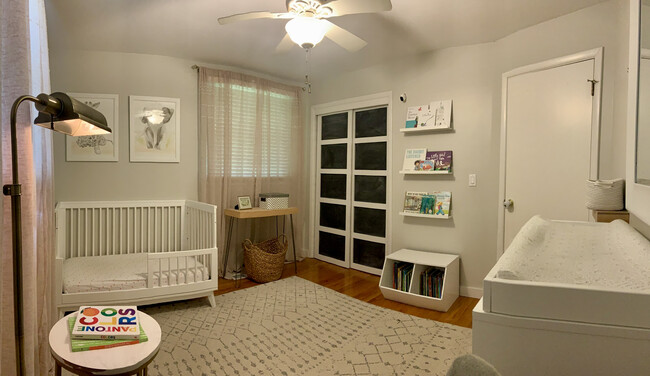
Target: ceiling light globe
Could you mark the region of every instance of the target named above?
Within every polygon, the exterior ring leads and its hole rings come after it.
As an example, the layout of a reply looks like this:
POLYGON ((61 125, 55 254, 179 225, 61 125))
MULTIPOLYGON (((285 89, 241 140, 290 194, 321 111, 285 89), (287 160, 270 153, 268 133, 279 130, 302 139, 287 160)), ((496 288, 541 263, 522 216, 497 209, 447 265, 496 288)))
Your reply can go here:
POLYGON ((327 22, 323 20, 311 17, 296 17, 288 22, 285 27, 285 29, 290 37, 295 43, 304 48, 311 48, 321 41, 328 30, 327 22))

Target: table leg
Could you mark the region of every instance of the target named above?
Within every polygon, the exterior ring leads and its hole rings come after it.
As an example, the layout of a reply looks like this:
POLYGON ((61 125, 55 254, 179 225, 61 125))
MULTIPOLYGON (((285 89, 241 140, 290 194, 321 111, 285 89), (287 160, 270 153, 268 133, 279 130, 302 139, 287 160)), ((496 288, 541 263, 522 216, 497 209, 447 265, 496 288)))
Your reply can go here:
POLYGON ((230 250, 230 246, 231 240, 234 217, 229 217, 228 232, 227 230, 228 233, 226 241, 225 258, 223 269, 222 278, 225 278, 226 270, 227 269, 230 250))
POLYGON ((290 215, 291 229, 292 243, 293 247, 294 265, 295 274, 297 275, 297 260, 296 253, 295 238, 293 220, 293 216, 291 213, 290 215))
POLYGON ((62 374, 62 369, 60 364, 56 361, 55 362, 55 376, 61 376, 62 374))

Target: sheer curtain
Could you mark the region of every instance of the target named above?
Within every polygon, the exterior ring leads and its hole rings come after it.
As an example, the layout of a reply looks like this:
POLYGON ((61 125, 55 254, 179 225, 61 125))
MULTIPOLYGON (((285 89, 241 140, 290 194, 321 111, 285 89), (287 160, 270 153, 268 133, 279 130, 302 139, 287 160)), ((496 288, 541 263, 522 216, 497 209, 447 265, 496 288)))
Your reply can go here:
MULTIPOLYGON (((224 208, 233 208, 237 202, 237 196, 249 196, 256 203, 259 193, 280 192, 289 194, 290 206, 299 206, 301 201, 302 141, 301 102, 301 89, 245 74, 199 67, 199 144, 200 148, 199 163, 199 197, 202 201, 218 205, 219 214, 218 239, 221 260, 220 269, 224 267, 226 227, 227 223, 223 215, 224 208)), ((246 238, 253 240, 263 240, 275 236, 276 227, 273 219, 239 220, 233 234, 229 264, 225 266, 228 273, 238 268, 234 256, 241 251, 241 242, 246 238)), ((294 216, 297 256, 302 258, 299 235, 302 230, 300 214, 294 216)), ((281 219, 278 227, 289 237, 291 232, 287 220, 284 232, 281 219)), ((287 253, 287 258, 294 259, 291 247, 287 253)))
MULTIPOLYGON (((27 375, 47 375, 52 364, 48 344, 48 336, 52 318, 51 291, 51 272, 54 260, 54 210, 52 168, 52 132, 32 125, 35 114, 34 105, 28 102, 21 105, 17 122, 20 181, 22 185, 22 215, 23 269, 25 354, 27 375)), ((44 4, 43 0, 0 0, 0 141, 2 177, 3 184, 11 181, 10 110, 15 99, 21 95, 50 92, 49 67, 44 4)), ((14 343, 12 254, 10 198, 2 196, 1 207, 3 216, 0 234, 1 253, 0 280, 0 336, 2 343, 2 350, 0 354, 0 375, 16 375, 14 343)))

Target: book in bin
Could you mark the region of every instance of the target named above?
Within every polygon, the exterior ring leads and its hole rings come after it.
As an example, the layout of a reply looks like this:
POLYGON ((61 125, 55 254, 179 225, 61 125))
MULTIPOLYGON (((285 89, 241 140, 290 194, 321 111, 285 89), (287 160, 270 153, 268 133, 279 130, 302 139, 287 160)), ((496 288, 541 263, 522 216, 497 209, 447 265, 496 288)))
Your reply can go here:
POLYGON ((140 337, 140 331, 137 306, 81 306, 77 313, 76 320, 71 335, 71 339, 128 339, 135 340, 140 337))
MULTIPOLYGON (((70 339, 72 353, 73 352, 87 351, 110 348, 141 343, 148 341, 148 337, 143 329, 141 325, 139 325, 140 335, 138 339, 70 339)), ((68 319, 68 329, 70 333, 72 333, 76 320, 76 316, 70 316, 68 319)))

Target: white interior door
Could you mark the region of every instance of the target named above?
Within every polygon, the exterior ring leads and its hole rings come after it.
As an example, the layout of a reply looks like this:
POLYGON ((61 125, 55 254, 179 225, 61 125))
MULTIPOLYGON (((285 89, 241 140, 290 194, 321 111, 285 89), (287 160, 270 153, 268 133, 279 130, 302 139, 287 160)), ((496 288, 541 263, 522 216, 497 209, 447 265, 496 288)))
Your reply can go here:
POLYGON ((597 91, 594 81, 600 81, 600 64, 596 59, 598 55, 587 59, 562 60, 543 69, 537 66, 531 71, 504 77, 505 113, 503 128, 505 141, 505 151, 502 144, 502 167, 504 208, 503 213, 503 246, 500 250, 506 249, 522 226, 536 213, 548 219, 588 221, 589 212, 585 205, 585 180, 597 177, 597 160, 598 156, 600 84, 597 91), (510 199, 512 204, 506 207, 510 199))

